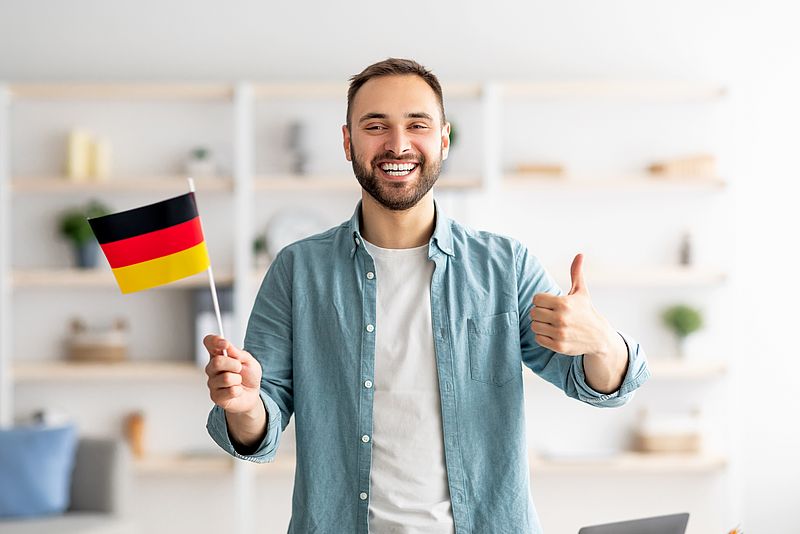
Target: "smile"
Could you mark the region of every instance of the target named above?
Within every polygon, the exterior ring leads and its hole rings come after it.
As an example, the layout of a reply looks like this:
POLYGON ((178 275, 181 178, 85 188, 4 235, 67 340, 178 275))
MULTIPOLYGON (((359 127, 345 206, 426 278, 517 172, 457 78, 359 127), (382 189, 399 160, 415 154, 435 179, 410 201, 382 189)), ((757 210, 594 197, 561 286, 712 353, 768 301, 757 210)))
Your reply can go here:
POLYGON ((419 164, 413 163, 403 163, 399 164, 395 163, 384 163, 379 166, 387 175, 394 177, 403 177, 408 175, 414 171, 419 164))

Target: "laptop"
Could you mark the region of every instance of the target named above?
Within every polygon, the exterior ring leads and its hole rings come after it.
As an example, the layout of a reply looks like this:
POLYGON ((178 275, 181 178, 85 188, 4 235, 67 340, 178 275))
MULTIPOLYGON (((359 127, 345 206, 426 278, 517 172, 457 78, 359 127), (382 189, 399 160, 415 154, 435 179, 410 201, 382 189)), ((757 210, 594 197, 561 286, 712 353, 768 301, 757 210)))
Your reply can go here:
POLYGON ((676 514, 652 517, 620 522, 585 527, 580 529, 579 534, 685 534, 686 529, 689 517, 689 513, 676 514))

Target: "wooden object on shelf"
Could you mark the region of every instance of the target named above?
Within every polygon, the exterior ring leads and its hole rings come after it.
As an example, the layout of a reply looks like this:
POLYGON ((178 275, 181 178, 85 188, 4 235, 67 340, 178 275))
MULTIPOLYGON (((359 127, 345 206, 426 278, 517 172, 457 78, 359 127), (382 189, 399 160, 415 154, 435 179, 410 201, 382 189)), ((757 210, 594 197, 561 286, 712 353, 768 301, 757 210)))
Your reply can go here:
POLYGON ((547 178, 560 178, 564 176, 566 171, 563 165, 556 163, 522 163, 517 165, 514 172, 524 177, 527 176, 538 178, 544 177, 547 178))
POLYGON ((68 359, 72 361, 119 362, 127 359, 127 322, 123 319, 116 319, 111 329, 91 331, 84 322, 76 318, 71 321, 71 334, 67 342, 68 359))
POLYGON ((126 416, 124 423, 124 433, 130 447, 132 453, 135 458, 140 459, 145 456, 144 436, 145 434, 145 421, 143 412, 133 412, 126 416))
POLYGON ((648 453, 700 453, 702 445, 702 438, 700 414, 700 410, 696 408, 690 412, 673 414, 655 413, 645 409, 641 411, 639 423, 634 433, 634 448, 637 452, 648 453))
POLYGON ((87 131, 80 129, 74 129, 68 134, 67 146, 66 175, 72 182, 85 182, 88 178, 90 173, 91 145, 91 140, 90 135, 87 131))
POLYGON ((714 156, 709 154, 699 154, 691 156, 660 161, 652 164, 648 167, 648 172, 652 175, 665 178, 678 177, 714 178, 716 174, 716 162, 714 156))
POLYGON ((702 441, 701 435, 697 433, 685 433, 683 434, 636 434, 634 441, 634 447, 636 451, 647 453, 695 453, 700 452, 702 441))

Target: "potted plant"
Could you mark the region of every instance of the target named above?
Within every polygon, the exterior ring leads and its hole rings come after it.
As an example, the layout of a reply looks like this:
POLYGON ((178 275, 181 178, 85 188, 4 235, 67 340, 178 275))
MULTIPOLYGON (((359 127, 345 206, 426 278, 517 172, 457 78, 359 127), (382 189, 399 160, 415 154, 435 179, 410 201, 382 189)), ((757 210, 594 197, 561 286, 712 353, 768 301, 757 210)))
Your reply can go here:
POLYGON ((689 335, 698 330, 703 326, 703 319, 700 311, 687 305, 680 304, 670 307, 664 310, 662 314, 662 318, 667 326, 672 330, 676 337, 678 356, 682 358, 686 357, 686 340, 689 335))
POLYGON ((270 260, 268 251, 266 235, 262 232, 253 239, 253 250, 255 267, 258 269, 265 269, 268 265, 270 260))
POLYGON ((69 209, 62 214, 60 220, 60 234, 73 243, 75 255, 75 262, 79 268, 96 268, 99 246, 87 219, 106 215, 111 212, 105 205, 96 200, 91 200, 86 206, 69 209))
POLYGON ((207 177, 214 176, 216 172, 216 167, 211 150, 203 146, 197 146, 191 150, 185 164, 185 170, 188 175, 192 177, 207 177))

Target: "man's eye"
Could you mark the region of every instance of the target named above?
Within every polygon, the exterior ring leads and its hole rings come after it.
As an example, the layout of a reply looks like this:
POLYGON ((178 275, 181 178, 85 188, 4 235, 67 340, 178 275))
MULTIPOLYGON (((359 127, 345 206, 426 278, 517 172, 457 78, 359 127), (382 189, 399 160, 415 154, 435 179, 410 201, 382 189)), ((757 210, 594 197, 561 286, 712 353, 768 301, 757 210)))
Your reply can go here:
POLYGON ((384 127, 380 125, 372 125, 365 128, 368 130, 377 130, 384 129, 384 127))
POLYGON ((426 129, 428 128, 427 125, 421 124, 412 125, 412 128, 419 129, 426 129))

